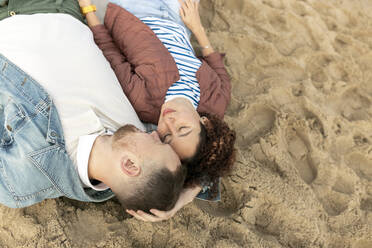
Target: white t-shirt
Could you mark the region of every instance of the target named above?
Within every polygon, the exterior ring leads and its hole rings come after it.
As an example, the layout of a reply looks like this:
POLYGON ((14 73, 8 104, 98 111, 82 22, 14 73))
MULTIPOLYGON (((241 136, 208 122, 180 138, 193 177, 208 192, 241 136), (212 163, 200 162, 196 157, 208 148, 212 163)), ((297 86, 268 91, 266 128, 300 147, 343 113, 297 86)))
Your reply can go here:
MULTIPOLYGON (((37 81, 49 93, 55 104, 59 114, 63 128, 67 151, 76 166, 84 162, 77 163, 77 149, 80 136, 100 134, 106 131, 113 132, 125 124, 132 124, 141 129, 145 129, 123 91, 110 65, 94 42, 92 33, 88 27, 70 15, 64 14, 35 14, 33 15, 16 15, 0 21, 0 52, 37 81)), ((86 161, 90 154, 91 144, 89 149, 79 149, 79 157, 86 161)), ((87 177, 87 168, 84 173, 87 177)), ((81 172, 79 172, 80 178, 82 178, 81 172)))

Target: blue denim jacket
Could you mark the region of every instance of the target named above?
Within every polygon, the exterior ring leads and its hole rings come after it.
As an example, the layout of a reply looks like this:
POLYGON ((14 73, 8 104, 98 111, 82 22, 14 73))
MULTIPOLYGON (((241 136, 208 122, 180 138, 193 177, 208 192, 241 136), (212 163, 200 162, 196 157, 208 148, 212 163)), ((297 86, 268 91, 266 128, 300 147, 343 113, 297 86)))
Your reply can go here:
POLYGON ((62 127, 57 110, 50 97, 38 83, 0 54, 0 203, 13 208, 25 207, 39 202, 47 198, 56 198, 62 196, 81 201, 94 202, 101 202, 110 198, 114 195, 111 190, 99 192, 89 189, 84 189, 73 164, 65 149, 62 127))

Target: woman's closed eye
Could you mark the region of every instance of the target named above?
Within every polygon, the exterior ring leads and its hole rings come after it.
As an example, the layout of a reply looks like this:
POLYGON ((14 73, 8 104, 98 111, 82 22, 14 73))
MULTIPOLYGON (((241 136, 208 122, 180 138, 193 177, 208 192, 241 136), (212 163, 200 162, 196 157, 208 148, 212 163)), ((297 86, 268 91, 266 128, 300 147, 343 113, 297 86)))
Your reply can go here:
POLYGON ((185 132, 187 131, 188 127, 184 126, 183 126, 179 128, 178 129, 179 134, 180 133, 185 132))
POLYGON ((183 128, 182 129, 178 134, 177 137, 185 137, 189 135, 191 132, 192 134, 193 128, 187 127, 183 128))
POLYGON ((171 135, 172 134, 169 133, 165 134, 162 140, 163 143, 169 144, 171 140, 171 135))
MULTIPOLYGON (((181 126, 178 130, 177 129, 178 133, 176 136, 182 137, 187 136, 190 132, 191 134, 192 129, 189 127, 185 126, 181 126)), ((162 142, 166 144, 170 144, 172 141, 172 133, 168 133, 164 135, 162 139, 162 142)))

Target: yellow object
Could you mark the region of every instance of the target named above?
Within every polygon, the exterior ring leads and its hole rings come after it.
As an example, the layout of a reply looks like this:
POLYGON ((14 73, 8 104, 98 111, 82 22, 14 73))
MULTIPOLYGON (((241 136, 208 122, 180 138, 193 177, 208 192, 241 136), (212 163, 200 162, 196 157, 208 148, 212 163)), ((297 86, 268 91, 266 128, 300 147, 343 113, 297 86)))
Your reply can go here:
POLYGON ((88 13, 97 11, 96 10, 96 6, 94 5, 88 5, 90 6, 81 7, 81 12, 84 16, 85 15, 88 13))

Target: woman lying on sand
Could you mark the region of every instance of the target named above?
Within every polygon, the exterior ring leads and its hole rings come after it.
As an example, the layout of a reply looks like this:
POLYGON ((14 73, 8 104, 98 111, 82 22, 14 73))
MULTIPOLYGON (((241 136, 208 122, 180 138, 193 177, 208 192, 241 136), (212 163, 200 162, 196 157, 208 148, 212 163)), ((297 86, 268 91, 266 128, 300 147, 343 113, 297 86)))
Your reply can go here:
POLYGON ((94 12, 87 6, 91 6, 91 0, 80 0, 79 4, 86 13, 88 24, 93 32, 95 41, 113 68, 124 91, 142 121, 157 124, 157 131, 163 142, 171 145, 188 169, 188 174, 185 189, 173 210, 166 212, 151 210, 154 215, 147 214, 141 211, 127 211, 137 218, 146 221, 157 221, 167 219, 174 215, 183 206, 192 201, 196 195, 203 199, 219 199, 218 181, 220 177, 225 175, 230 171, 235 159, 234 146, 235 134, 222 119, 230 98, 231 84, 220 54, 214 51, 201 24, 198 9, 199 3, 191 0, 180 1, 176 0, 154 0, 150 1, 142 0, 111 0, 108 6, 105 18, 105 25, 101 24, 94 12), (195 55, 189 40, 190 30, 194 34, 202 49, 203 58, 199 60, 195 55), (205 185, 209 190, 200 192, 205 185))

